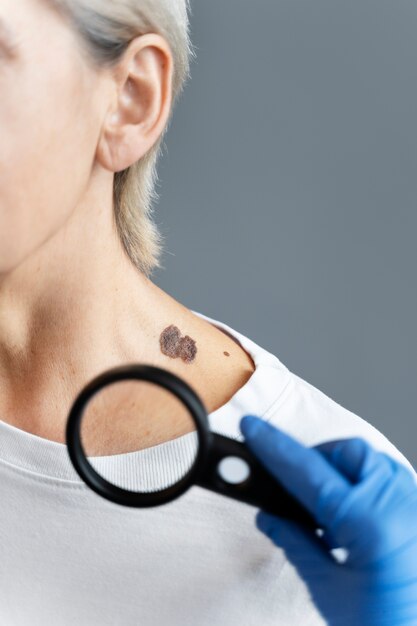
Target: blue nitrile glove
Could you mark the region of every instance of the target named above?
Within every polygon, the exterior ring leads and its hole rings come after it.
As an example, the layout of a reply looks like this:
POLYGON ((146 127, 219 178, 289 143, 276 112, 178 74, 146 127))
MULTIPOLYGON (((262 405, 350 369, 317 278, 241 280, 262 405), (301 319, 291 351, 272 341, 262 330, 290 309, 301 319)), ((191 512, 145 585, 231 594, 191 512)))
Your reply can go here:
POLYGON ((256 515, 256 526, 285 551, 287 557, 309 589, 313 602, 330 625, 345 626, 380 626, 417 625, 417 484, 411 472, 403 465, 384 453, 376 451, 362 437, 326 442, 310 448, 305 446, 264 420, 253 416, 245 416, 239 424, 247 446, 278 481, 313 514, 324 534, 320 536, 298 523, 260 511, 256 515), (330 549, 345 548, 346 561, 336 560, 330 549))

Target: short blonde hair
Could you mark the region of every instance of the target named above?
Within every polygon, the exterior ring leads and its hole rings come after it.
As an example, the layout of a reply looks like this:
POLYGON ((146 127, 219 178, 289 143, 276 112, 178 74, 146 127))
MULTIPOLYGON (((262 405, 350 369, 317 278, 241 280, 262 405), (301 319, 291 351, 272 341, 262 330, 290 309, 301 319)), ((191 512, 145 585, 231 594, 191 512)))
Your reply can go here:
POLYGON ((154 269, 161 267, 161 258, 163 251, 163 238, 153 219, 153 203, 160 199, 155 187, 158 180, 157 163, 162 151, 162 145, 171 121, 175 105, 190 75, 191 59, 196 56, 189 34, 189 0, 48 0, 49 4, 68 20, 78 36, 88 59, 95 68, 110 67, 117 64, 131 41, 137 36, 149 33, 157 33, 164 37, 170 47, 174 62, 174 69, 172 94, 173 104, 165 129, 151 149, 137 162, 125 170, 115 173, 114 188, 114 207, 117 230, 126 253, 135 266, 149 278, 154 269))

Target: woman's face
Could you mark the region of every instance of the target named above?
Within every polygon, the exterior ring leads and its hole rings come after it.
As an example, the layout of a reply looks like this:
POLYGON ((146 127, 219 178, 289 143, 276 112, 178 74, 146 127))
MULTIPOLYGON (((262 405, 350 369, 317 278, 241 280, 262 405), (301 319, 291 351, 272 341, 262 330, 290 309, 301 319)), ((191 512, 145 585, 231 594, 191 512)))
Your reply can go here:
POLYGON ((68 219, 82 198, 89 183, 95 157, 106 100, 100 100, 99 77, 87 65, 73 31, 41 0, 0 0, 0 277, 10 272, 58 231, 68 219), (15 47, 8 51, 2 21, 15 41, 15 47))

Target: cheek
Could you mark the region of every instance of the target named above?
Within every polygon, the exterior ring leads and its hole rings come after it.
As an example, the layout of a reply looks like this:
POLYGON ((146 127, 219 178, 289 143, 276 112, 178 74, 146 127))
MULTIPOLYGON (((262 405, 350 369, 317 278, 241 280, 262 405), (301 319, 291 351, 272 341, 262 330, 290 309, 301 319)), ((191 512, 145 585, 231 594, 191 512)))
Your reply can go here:
POLYGON ((87 187, 96 148, 94 138, 86 126, 88 112, 84 115, 75 99, 73 86, 43 79, 39 76, 29 81, 20 81, 27 87, 18 93, 9 91, 7 97, 0 100, 0 129, 2 140, 0 144, 0 272, 9 271, 47 240, 65 223, 76 207, 87 187))

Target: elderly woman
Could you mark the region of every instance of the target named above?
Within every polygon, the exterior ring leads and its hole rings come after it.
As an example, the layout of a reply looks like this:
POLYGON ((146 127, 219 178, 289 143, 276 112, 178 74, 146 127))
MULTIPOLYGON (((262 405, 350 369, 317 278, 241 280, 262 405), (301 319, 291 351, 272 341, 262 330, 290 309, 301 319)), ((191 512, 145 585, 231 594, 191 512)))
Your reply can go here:
MULTIPOLYGON (((13 626, 67 625, 174 626, 302 624, 308 626, 324 624, 300 578, 283 553, 254 528, 254 508, 195 486, 173 503, 150 509, 126 509, 100 498, 83 483, 71 465, 64 440, 68 411, 82 386, 105 370, 128 363, 146 363, 163 367, 183 378, 198 392, 207 408, 212 430, 240 439, 239 421, 245 412, 258 415, 311 445, 324 440, 361 436, 412 469, 406 458, 376 429, 291 372, 278 358, 226 324, 190 310, 152 283, 150 276, 158 265, 163 243, 152 218, 158 155, 176 102, 187 79, 193 51, 189 36, 186 0, 0 0, 0 456, 0 624, 13 626)), ((170 442, 185 431, 183 423, 164 423, 163 442, 170 442)), ((150 435, 142 444, 150 449, 156 442, 150 435)))

